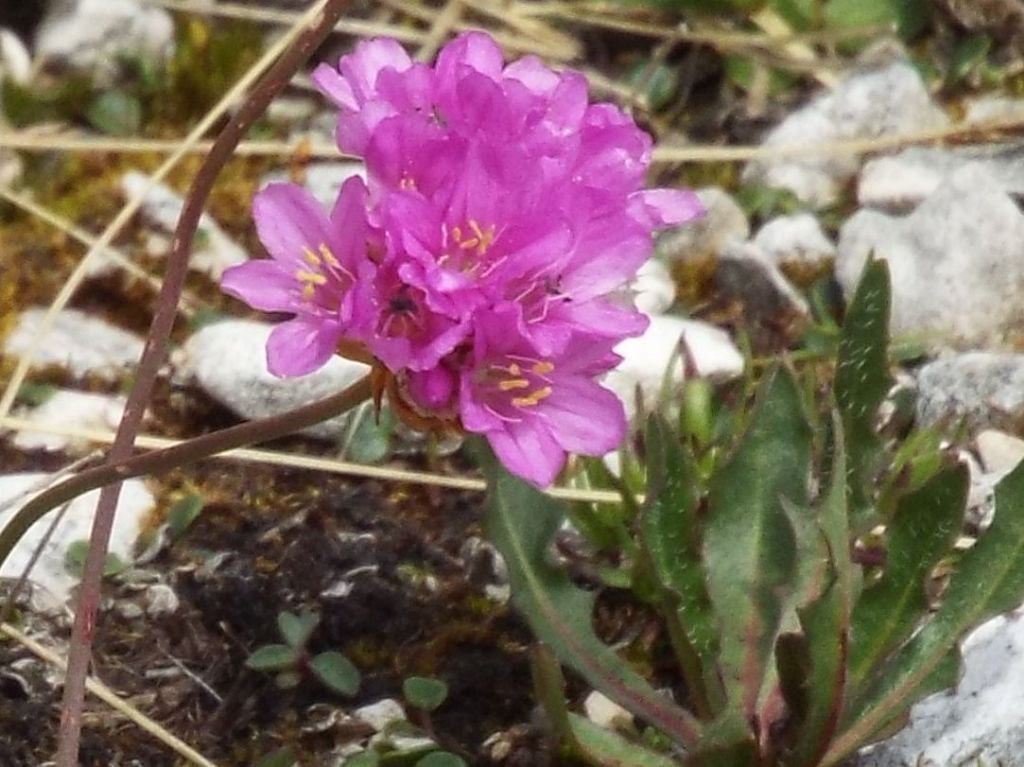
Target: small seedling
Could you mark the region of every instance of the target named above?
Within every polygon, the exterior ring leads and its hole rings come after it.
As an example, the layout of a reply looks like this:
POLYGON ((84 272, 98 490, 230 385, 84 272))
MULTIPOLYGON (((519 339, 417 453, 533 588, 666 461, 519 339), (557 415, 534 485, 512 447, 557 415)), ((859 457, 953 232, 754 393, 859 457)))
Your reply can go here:
POLYGON ((246 661, 246 665, 253 670, 265 672, 276 672, 275 682, 282 690, 296 687, 306 674, 311 674, 325 686, 338 694, 349 697, 357 692, 360 682, 359 672, 344 655, 336 651, 327 651, 314 655, 309 654, 307 645, 319 622, 319 615, 311 611, 295 614, 284 611, 278 614, 278 628, 286 643, 266 645, 255 650, 246 661))
POLYGON ((407 702, 412 706, 425 712, 432 712, 441 706, 447 698, 448 692, 448 687, 443 681, 435 678, 412 676, 403 681, 403 694, 407 702))
MULTIPOLYGON (((64 564, 66 570, 77 577, 81 577, 88 552, 89 543, 85 540, 71 542, 65 553, 64 564)), ((103 577, 113 577, 125 571, 129 565, 113 553, 107 553, 103 571, 103 577)))

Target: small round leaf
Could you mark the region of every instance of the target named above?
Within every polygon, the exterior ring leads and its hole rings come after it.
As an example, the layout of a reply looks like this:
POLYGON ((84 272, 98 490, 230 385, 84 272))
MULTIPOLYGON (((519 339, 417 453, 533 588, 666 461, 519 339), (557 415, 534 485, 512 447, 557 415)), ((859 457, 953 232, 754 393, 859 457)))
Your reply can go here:
POLYGON ((257 671, 274 671, 288 668, 294 666, 298 658, 297 654, 291 647, 281 644, 274 644, 261 647, 252 653, 246 661, 246 666, 257 671))
POLYGON ((321 682, 332 690, 344 696, 352 696, 357 692, 360 682, 360 675, 358 671, 348 659, 340 653, 335 651, 327 651, 314 657, 309 664, 310 669, 321 682))
POLYGON ((446 700, 448 693, 448 686, 442 681, 435 678, 412 676, 403 681, 403 694, 408 703, 414 707, 429 712, 438 708, 446 700))
POLYGON ((296 649, 304 646, 314 631, 319 621, 319 615, 311 611, 305 611, 298 615, 287 612, 279 613, 277 619, 279 629, 287 644, 296 649))
POLYGON ((444 751, 434 751, 417 761, 415 767, 467 767, 466 763, 462 758, 455 754, 444 751))
POLYGON ((356 754, 344 762, 344 767, 378 767, 381 762, 381 757, 378 751, 369 749, 356 754))

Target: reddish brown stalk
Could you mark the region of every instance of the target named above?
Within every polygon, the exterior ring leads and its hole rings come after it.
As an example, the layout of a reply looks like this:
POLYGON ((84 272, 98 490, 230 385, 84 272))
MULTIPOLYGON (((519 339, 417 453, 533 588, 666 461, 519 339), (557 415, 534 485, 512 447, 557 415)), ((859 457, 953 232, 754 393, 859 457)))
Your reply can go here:
MULTIPOLYGON (((108 462, 119 462, 130 456, 146 405, 166 353, 166 349, 186 275, 192 242, 207 198, 217 177, 250 127, 332 30, 349 0, 327 0, 321 14, 295 41, 261 79, 219 135, 196 176, 185 202, 172 245, 172 251, 145 347, 126 408, 107 458, 108 462)), ((80 588, 65 680, 56 767, 77 767, 83 702, 103 569, 120 489, 120 482, 103 487, 98 503, 80 588)))

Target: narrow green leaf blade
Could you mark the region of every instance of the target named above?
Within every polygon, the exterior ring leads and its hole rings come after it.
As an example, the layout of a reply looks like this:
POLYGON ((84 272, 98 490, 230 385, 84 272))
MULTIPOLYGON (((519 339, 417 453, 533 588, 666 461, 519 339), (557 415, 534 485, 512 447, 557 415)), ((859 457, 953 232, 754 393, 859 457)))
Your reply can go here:
POLYGON ((882 465, 884 457, 882 443, 876 431, 876 420, 879 408, 893 381, 890 375, 888 355, 889 343, 888 333, 891 299, 890 275, 885 261, 868 261, 848 308, 840 339, 834 385, 835 398, 842 417, 850 476, 851 525, 856 533, 863 533, 875 523, 872 496, 875 475, 882 465))
POLYGON ((634 671, 597 637, 592 628, 593 595, 576 587, 563 571, 548 561, 548 548, 563 518, 563 510, 560 503, 506 471, 487 450, 481 449, 490 491, 486 519, 488 536, 502 554, 509 569, 514 603, 528 621, 536 636, 548 645, 560 661, 576 670, 593 686, 637 716, 662 730, 672 738, 691 744, 698 740, 699 725, 693 716, 658 694, 644 678, 634 671))
POLYGON ((663 754, 659 754, 632 742, 618 734, 600 727, 584 717, 569 713, 569 722, 574 736, 588 763, 605 767, 678 767, 676 762, 663 754))
POLYGON ((652 415, 646 430, 647 465, 649 480, 640 522, 641 540, 661 584, 670 593, 670 601, 678 616, 678 623, 701 667, 700 674, 705 680, 705 686, 710 686, 710 676, 717 676, 716 656, 718 647, 717 630, 701 561, 700 540, 697 513, 698 498, 696 480, 691 457, 663 419, 652 415))
POLYGON ((782 621, 786 599, 796 577, 796 539, 785 505, 807 508, 812 433, 804 412, 802 395, 790 371, 781 368, 767 375, 761 386, 750 422, 735 451, 711 480, 705 524, 704 557, 707 566, 709 590, 721 630, 720 662, 730 704, 748 719, 754 716, 766 674, 775 670, 770 661, 776 636, 782 621))
POLYGON ((864 591, 854 609, 851 633, 850 686, 855 695, 887 656, 908 638, 927 611, 926 579, 944 555, 951 551, 961 525, 968 491, 969 479, 966 466, 958 463, 947 466, 920 488, 901 499, 889 527, 885 570, 880 580, 864 591))
POLYGON ((759 763, 757 744, 750 728, 740 712, 733 709, 708 726, 699 746, 688 755, 684 763, 688 767, 750 767, 759 763))
POLYGON ((950 678, 939 674, 944 664, 951 664, 949 657, 965 633, 992 617, 1014 609, 1024 600, 1024 463, 1001 480, 995 491, 995 516, 991 527, 974 546, 965 553, 957 565, 937 611, 921 629, 876 676, 869 688, 850 707, 846 730, 833 747, 829 755, 840 757, 849 753, 924 695, 934 691, 936 679, 950 678))

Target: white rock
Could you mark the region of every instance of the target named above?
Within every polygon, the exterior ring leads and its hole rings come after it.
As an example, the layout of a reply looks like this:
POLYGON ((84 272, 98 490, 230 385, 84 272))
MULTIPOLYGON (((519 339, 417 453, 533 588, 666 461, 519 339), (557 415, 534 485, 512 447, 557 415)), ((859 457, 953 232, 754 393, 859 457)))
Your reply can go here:
POLYGON ((666 371, 672 366, 668 384, 677 391, 683 381, 683 369, 680 352, 680 342, 684 340, 698 376, 716 380, 727 380, 741 374, 743 370, 743 357, 725 331, 703 322, 671 316, 651 316, 651 324, 642 336, 625 340, 616 347, 616 352, 624 358, 619 366, 606 375, 603 383, 620 397, 630 414, 634 411, 638 386, 645 405, 653 403, 666 379, 666 371))
POLYGON ((31 77, 31 57, 25 45, 15 33, 5 28, 0 28, 0 81, 7 80, 18 85, 26 85, 31 77))
POLYGON ((402 705, 397 700, 386 698, 372 704, 359 708, 352 712, 352 716, 373 728, 375 732, 380 732, 390 723, 407 719, 402 705))
POLYGON ((67 309, 60 312, 44 337, 40 332, 46 309, 32 307, 21 314, 15 327, 4 342, 4 353, 8 355, 20 355, 31 353, 33 367, 60 366, 66 368, 71 375, 77 377, 92 374, 114 380, 137 363, 143 349, 143 341, 130 333, 77 310, 67 309))
MULTIPOLYGON (((350 177, 357 176, 366 180, 366 168, 361 162, 315 162, 305 167, 303 184, 327 210, 332 209, 337 199, 341 187, 350 177)), ((260 188, 272 183, 291 182, 288 172, 275 171, 264 176, 261 180, 260 188)))
MULTIPOLYGON (((245 262, 249 256, 235 241, 231 239, 209 215, 204 213, 200 220, 189 264, 190 268, 207 274, 214 280, 219 280, 224 270, 231 266, 245 262)), ((130 171, 122 179, 122 189, 126 197, 132 198, 145 193, 145 199, 142 208, 142 215, 148 222, 167 233, 175 231, 184 202, 182 197, 162 183, 152 185, 149 177, 137 171, 130 171)))
POLYGON ((1024 684, 1024 623, 1018 614, 993 619, 973 632, 964 643, 964 675, 955 692, 940 693, 927 698, 912 709, 909 726, 893 738, 865 751, 856 762, 861 767, 914 767, 919 764, 940 767, 957 767, 976 764, 1009 765, 1019 764, 1024 750, 1024 726, 1020 718, 1020 697, 1024 684))
POLYGON ((612 730, 620 730, 627 729, 633 724, 633 716, 621 706, 597 691, 592 691, 583 702, 584 712, 589 720, 603 729, 612 730))
MULTIPOLYGON (((764 143, 769 147, 796 147, 913 131, 948 124, 948 117, 933 102, 916 69, 904 60, 884 67, 851 75, 830 93, 818 97, 805 107, 791 114, 767 136, 764 143)), ((811 155, 802 153, 793 156, 754 161, 744 169, 743 181, 791 190, 799 199, 816 206, 825 206, 837 200, 843 185, 857 173, 859 161, 854 155, 811 155)))
MULTIPOLYGON (((65 390, 58 390, 42 404, 27 411, 19 411, 18 416, 36 424, 74 430, 93 430, 108 431, 116 429, 123 413, 126 402, 124 397, 65 390)), ((14 437, 13 444, 21 450, 35 450, 58 451, 69 449, 82 450, 90 445, 89 441, 78 437, 42 431, 21 430, 14 437)))
MULTIPOLYGON (((92 491, 73 500, 51 539, 46 545, 32 572, 31 579, 51 595, 56 605, 63 605, 78 580, 65 569, 65 554, 70 544, 89 538, 99 491, 92 491)), ((141 480, 132 479, 125 482, 122 489, 110 542, 110 552, 124 561, 131 561, 133 547, 147 516, 155 506, 154 498, 141 480)), ((46 486, 49 475, 40 473, 0 475, 0 529, 6 526, 16 512, 33 495, 46 486)), ((0 570, 2 577, 19 577, 46 533, 58 510, 53 510, 36 522, 19 542, 0 570)))
POLYGON ((174 26, 172 18, 166 10, 130 0, 74 0, 70 2, 52 3, 50 12, 37 30, 34 47, 37 57, 50 61, 56 61, 76 69, 92 69, 101 79, 107 79, 116 74, 118 57, 122 55, 139 56, 148 59, 163 59, 171 53, 174 41, 174 26))
POLYGON ((676 229, 666 231, 659 237, 657 251, 668 262, 698 260, 709 257, 716 257, 732 244, 745 241, 750 235, 750 225, 746 214, 730 194, 717 187, 705 187, 695 192, 705 208, 705 215, 676 229))
POLYGON ((661 261, 651 258, 641 266, 631 284, 631 288, 634 294, 633 299, 635 306, 641 311, 649 315, 662 314, 672 306, 676 297, 676 286, 668 269, 661 261))
POLYGON ((1024 194, 1024 151, 1020 146, 959 148, 954 150, 922 147, 910 148, 896 155, 876 158, 866 164, 860 176, 858 186, 858 200, 862 206, 881 208, 891 211, 909 211, 931 194, 948 178, 969 164, 982 165, 991 176, 991 181, 1000 189, 1013 194, 1024 194))
MULTIPOLYGON (((250 420, 277 414, 323 398, 340 391, 367 373, 369 366, 335 356, 321 369, 309 375, 296 378, 278 378, 268 372, 266 360, 266 342, 275 325, 247 320, 229 320, 205 326, 191 336, 175 359, 179 374, 191 378, 212 397, 241 417, 250 420)), ((338 439, 344 432, 348 416, 342 415, 313 427, 303 433, 325 439, 338 439)))
POLYGON ((896 335, 922 336, 935 345, 975 348, 1002 344, 1008 333, 1021 328, 1024 320, 1019 308, 1024 300, 1024 214, 983 165, 970 164, 955 172, 908 217, 896 217, 869 210, 860 210, 842 227, 836 264, 836 276, 848 296, 853 291, 869 253, 888 261, 892 276, 893 293, 892 332, 896 335))
POLYGON ((923 424, 947 423, 953 427, 962 422, 971 430, 978 431, 991 427, 1011 428, 1024 420, 1024 355, 983 352, 969 352, 938 359, 922 367, 917 374, 918 389, 917 418, 923 424))
POLYGON ((976 123, 997 120, 1018 118, 1024 115, 1024 99, 992 94, 987 94, 974 99, 968 99, 965 104, 966 108, 964 118, 966 122, 976 123))
POLYGON ((987 472, 1005 475, 1014 469, 1024 458, 1024 440, 997 430, 988 429, 978 434, 975 439, 975 447, 983 468, 987 472))
POLYGON ((180 606, 180 600, 173 588, 165 584, 158 583, 148 587, 145 597, 146 607, 146 613, 153 617, 174 614, 180 606))
POLYGON ((836 248, 823 231, 817 217, 809 213, 799 213, 792 215, 776 217, 765 224, 758 232, 752 242, 764 255, 768 260, 777 265, 795 262, 799 263, 814 264, 833 259, 836 253, 836 248))

